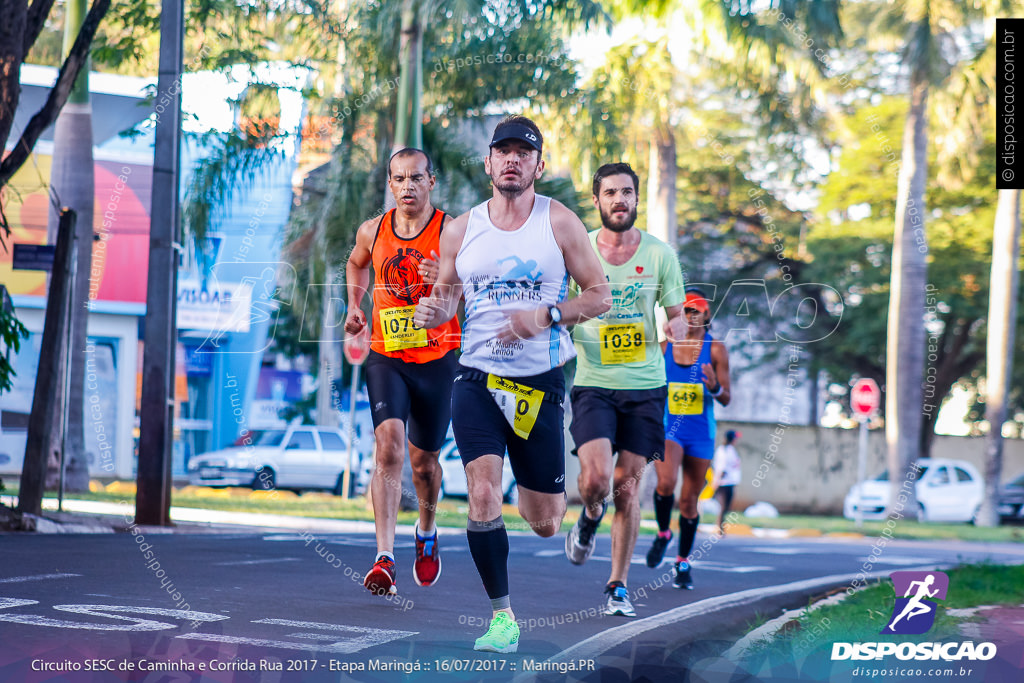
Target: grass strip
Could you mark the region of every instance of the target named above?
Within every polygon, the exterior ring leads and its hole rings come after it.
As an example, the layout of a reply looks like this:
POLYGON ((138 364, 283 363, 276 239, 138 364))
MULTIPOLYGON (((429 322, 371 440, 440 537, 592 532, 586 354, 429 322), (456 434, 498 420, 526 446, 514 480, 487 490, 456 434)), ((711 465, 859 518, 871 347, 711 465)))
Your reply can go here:
MULTIPOLYGON (((748 660, 782 661, 816 652, 827 652, 835 642, 920 642, 923 636, 886 634, 880 633, 891 619, 895 598, 892 582, 886 579, 852 594, 840 602, 805 611, 771 637, 754 643, 745 655, 748 660)), ((945 573, 949 576, 949 588, 946 600, 940 601, 934 625, 927 633, 927 641, 959 639, 958 626, 965 621, 977 620, 979 617, 954 617, 946 614, 947 609, 976 607, 983 605, 1024 605, 1024 566, 1007 566, 988 564, 962 565, 945 573)))

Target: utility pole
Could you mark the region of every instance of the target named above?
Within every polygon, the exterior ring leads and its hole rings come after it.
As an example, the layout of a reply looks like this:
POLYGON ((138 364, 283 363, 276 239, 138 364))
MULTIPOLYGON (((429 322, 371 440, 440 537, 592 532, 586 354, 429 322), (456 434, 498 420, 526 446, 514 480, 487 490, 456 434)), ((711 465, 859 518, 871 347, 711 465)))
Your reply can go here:
POLYGON ((76 258, 76 213, 64 206, 60 212, 55 251, 46 305, 42 345, 48 351, 40 356, 29 423, 26 447, 20 481, 18 509, 24 513, 39 515, 45 491, 45 479, 51 445, 60 442, 52 438, 57 429, 58 420, 63 420, 53 402, 53 398, 63 385, 66 393, 66 364, 70 364, 70 351, 68 347, 69 307, 73 305, 74 282, 71 265, 76 258))
POLYGON ((178 255, 181 248, 179 241, 179 178, 181 123, 181 82, 183 62, 183 36, 184 0, 162 0, 159 70, 156 104, 157 118, 153 172, 146 317, 136 504, 136 523, 152 525, 170 525, 171 469, 172 460, 175 352, 177 331, 176 315, 178 255))

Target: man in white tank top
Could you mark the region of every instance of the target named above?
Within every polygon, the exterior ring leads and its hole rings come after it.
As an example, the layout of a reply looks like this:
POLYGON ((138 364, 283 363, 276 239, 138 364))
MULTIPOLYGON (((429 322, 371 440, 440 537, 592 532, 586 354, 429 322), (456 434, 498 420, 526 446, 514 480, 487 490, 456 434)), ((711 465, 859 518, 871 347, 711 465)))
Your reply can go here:
POLYGON ((508 653, 517 651, 519 632, 509 601, 507 561, 508 539, 501 513, 501 470, 506 449, 518 484, 520 513, 535 533, 548 538, 558 532, 565 511, 563 419, 564 379, 561 366, 576 354, 565 327, 604 313, 610 306, 610 290, 581 220, 564 205, 535 193, 534 181, 543 175, 542 136, 535 123, 524 117, 512 115, 496 126, 484 165, 493 182, 493 197, 453 221, 441 235, 440 272, 431 296, 420 299, 414 315, 415 325, 431 329, 454 317, 461 295, 467 300, 461 356, 452 396, 453 429, 467 473, 469 505, 467 533, 471 553, 492 605, 491 628, 474 644, 477 650, 508 653), (578 283, 583 294, 566 302, 569 277, 578 283))

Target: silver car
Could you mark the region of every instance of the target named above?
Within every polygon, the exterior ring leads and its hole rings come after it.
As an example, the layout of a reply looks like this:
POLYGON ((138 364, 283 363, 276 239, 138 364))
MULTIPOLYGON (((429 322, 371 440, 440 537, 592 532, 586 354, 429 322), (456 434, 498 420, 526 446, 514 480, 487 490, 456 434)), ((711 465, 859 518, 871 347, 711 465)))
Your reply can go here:
MULTIPOLYGON (((188 465, 189 480, 192 485, 219 487, 234 486, 249 487, 260 490, 285 489, 298 492, 304 490, 330 490, 340 496, 343 490, 344 473, 348 466, 348 438, 344 430, 315 426, 292 426, 286 429, 265 430, 253 440, 246 440, 242 444, 203 454, 192 458, 188 465)), ((356 444, 355 471, 359 472, 363 456, 356 444)))

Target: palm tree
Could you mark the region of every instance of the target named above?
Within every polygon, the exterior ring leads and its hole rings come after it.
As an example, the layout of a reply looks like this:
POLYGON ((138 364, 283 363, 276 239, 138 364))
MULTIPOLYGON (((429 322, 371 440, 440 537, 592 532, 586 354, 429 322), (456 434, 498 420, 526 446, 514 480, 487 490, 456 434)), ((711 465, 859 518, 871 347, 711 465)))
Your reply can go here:
POLYGON ((607 17, 601 5, 593 0, 577 0, 571 3, 560 0, 542 0, 536 3, 527 3, 520 0, 507 0, 501 7, 481 0, 454 0, 431 2, 427 0, 402 0, 400 10, 399 88, 393 151, 405 147, 421 147, 423 110, 422 100, 424 79, 423 64, 424 15, 429 6, 431 15, 444 18, 452 26, 468 25, 484 14, 497 14, 504 23, 511 25, 525 20, 532 16, 542 16, 557 20, 550 30, 570 30, 587 27, 607 17))
POLYGON ((905 506, 912 510, 918 508, 912 487, 903 487, 905 481, 917 475, 910 470, 919 453, 921 431, 926 334, 924 316, 928 261, 925 192, 928 173, 928 111, 930 94, 947 81, 954 66, 949 56, 957 54, 954 36, 982 16, 978 8, 955 0, 902 0, 897 2, 872 3, 860 8, 876 17, 867 25, 871 43, 880 39, 885 48, 899 47, 907 70, 909 107, 903 134, 903 149, 897 184, 897 200, 892 259, 886 364, 886 436, 888 447, 888 465, 894 501, 900 489, 909 496, 905 506))
MULTIPOLYGON (((985 495, 976 523, 982 526, 995 526, 1000 523, 997 507, 1003 460, 1003 444, 1002 427, 1007 417, 1009 380, 1012 376, 1019 278, 1019 251, 1021 227, 1020 215, 1021 191, 1000 189, 994 230, 993 251, 990 281, 990 302, 988 323, 986 416, 989 428, 985 467, 985 495)), ((989 2, 990 15, 1012 16, 1019 11, 1021 3, 1008 0, 989 2)), ((994 53, 996 36, 990 36, 988 54, 994 53)), ((995 72, 995 68, 979 70, 983 77, 995 72)), ((991 58, 984 61, 984 67, 993 66, 996 60, 991 58)))
MULTIPOLYGON (((664 28, 680 12, 686 12, 692 29, 697 36, 704 61, 715 70, 730 76, 739 87, 753 92, 757 100, 765 131, 775 135, 808 120, 813 99, 808 94, 823 87, 824 61, 814 58, 805 47, 804 35, 820 48, 832 47, 842 34, 838 13, 838 0, 817 0, 805 3, 791 3, 774 0, 755 11, 748 3, 737 3, 731 0, 703 0, 694 8, 677 0, 616 0, 610 4, 614 18, 642 17, 664 28), (803 96, 786 98, 800 107, 779 107, 780 95, 786 88, 795 89, 803 96), (796 28, 786 29, 779 20, 784 10, 796 28), (793 70, 801 76, 797 80, 787 76, 793 70)), ((676 83, 679 78, 670 56, 667 37, 650 45, 648 50, 636 53, 622 66, 633 94, 625 93, 626 101, 651 114, 646 126, 650 142, 647 170, 648 182, 648 231, 674 246, 677 240, 676 194, 678 173, 676 128, 679 111, 676 83)), ((614 104, 629 107, 617 98, 614 104)))
POLYGON ((1002 427, 1007 417, 1007 397, 1012 369, 1017 310, 1017 295, 1019 278, 1018 265, 1021 227, 1020 212, 1020 190, 999 190, 990 283, 986 388, 986 417, 989 423, 985 468, 985 495, 976 523, 983 526, 998 526, 997 502, 1003 457, 1002 427))
MULTIPOLYGON (((996 526, 999 522, 997 506, 1003 459, 1002 427, 1008 412, 1008 389, 1012 374, 1018 291, 1018 265, 1020 234, 1020 190, 999 190, 994 224, 989 293, 985 416, 989 424, 985 463, 985 495, 975 522, 982 526, 996 526)), ((939 161, 946 164, 939 176, 955 183, 974 174, 979 163, 979 144, 984 126, 994 118, 998 40, 995 29, 995 18, 1019 15, 1022 3, 1017 0, 985 0, 980 8, 984 13, 985 38, 977 55, 956 72, 951 90, 939 103, 945 119, 954 122, 940 137, 939 161)))

